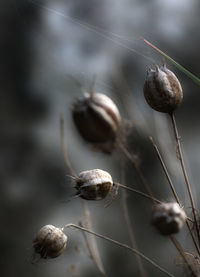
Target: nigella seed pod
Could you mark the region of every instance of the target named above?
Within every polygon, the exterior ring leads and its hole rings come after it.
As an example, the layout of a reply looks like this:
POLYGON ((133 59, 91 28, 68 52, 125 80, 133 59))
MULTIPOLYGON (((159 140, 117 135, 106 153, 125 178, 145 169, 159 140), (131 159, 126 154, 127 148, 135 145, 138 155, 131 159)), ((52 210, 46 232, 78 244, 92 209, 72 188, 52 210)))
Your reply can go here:
POLYGON ((184 211, 179 205, 178 203, 163 203, 155 206, 152 216, 152 223, 162 235, 170 235, 179 232, 182 228, 186 220, 186 215, 184 211))
POLYGON ((40 257, 45 259, 50 258, 55 258, 62 254, 66 247, 67 240, 67 236, 63 233, 61 229, 56 227, 52 225, 46 225, 41 228, 33 241, 33 246, 36 253, 40 254, 40 257))
POLYGON ((81 172, 76 179, 76 183, 77 195, 86 200, 101 200, 105 198, 110 192, 112 189, 113 185, 113 181, 111 176, 108 172, 98 169, 92 169, 94 170, 89 170, 81 172))
POLYGON ((165 64, 164 66, 159 68, 157 65, 155 70, 151 69, 150 68, 147 72, 146 80, 144 86, 144 95, 147 102, 151 107, 157 111, 171 114, 180 104, 182 101, 183 96, 181 84, 173 72, 166 68, 165 64))
POLYGON ((117 135, 120 126, 121 120, 120 114, 116 105, 110 98, 103 94, 97 93, 90 93, 92 94, 85 93, 83 98, 78 100, 74 103, 72 113, 74 122, 79 132, 83 139, 84 139, 88 142, 98 144, 102 144, 109 143, 112 147, 117 137, 117 135))

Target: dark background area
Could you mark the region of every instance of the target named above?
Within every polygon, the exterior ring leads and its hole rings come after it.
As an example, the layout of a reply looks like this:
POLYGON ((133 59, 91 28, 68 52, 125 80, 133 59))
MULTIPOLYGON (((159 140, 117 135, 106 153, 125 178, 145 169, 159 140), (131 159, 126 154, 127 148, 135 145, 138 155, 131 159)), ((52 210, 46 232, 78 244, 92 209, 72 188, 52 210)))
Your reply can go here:
MULTIPOLYGON (((76 224, 83 216, 83 210, 80 199, 70 200, 74 192, 73 186, 64 163, 60 144, 59 115, 64 113, 67 145, 72 165, 77 173, 85 169, 101 168, 110 172, 114 180, 121 181, 119 160, 123 159, 117 151, 111 156, 96 152, 79 138, 71 118, 71 105, 75 98, 82 95, 73 78, 78 79, 87 90, 92 79, 96 74, 95 91, 107 94, 116 102, 124 119, 132 122, 128 143, 129 150, 138 154, 144 174, 148 180, 156 197, 164 201, 173 199, 159 163, 148 139, 149 135, 153 135, 162 151, 180 197, 187 212, 190 213, 190 206, 175 151, 174 140, 169 119, 166 115, 152 111, 145 102, 143 95, 143 86, 147 68, 162 63, 162 58, 140 40, 141 36, 149 40, 195 74, 199 76, 199 17, 200 3, 196 0, 162 1, 98 0, 20 1, 9 0, 0 2, 0 184, 0 204, 1 226, 0 232, 1 252, 1 276, 51 276, 101 276, 92 262, 85 253, 86 249, 81 232, 68 230, 68 248, 61 257, 32 264, 32 240, 37 232, 43 225, 50 224, 61 226, 71 222, 76 224)), ((167 62, 168 67, 176 73, 183 87, 184 100, 177 112, 177 120, 182 138, 186 162, 196 201, 199 194, 199 141, 200 137, 199 124, 200 113, 199 104, 200 100, 199 87, 179 71, 167 62)), ((129 194, 128 201, 133 226, 140 251, 177 276, 182 276, 182 269, 176 266, 174 260, 179 255, 169 239, 161 237, 150 225, 151 203, 137 195, 129 194)), ((118 200, 105 210, 103 202, 89 202, 94 229, 98 232, 125 243, 129 243, 122 210, 120 192, 118 200)), ((98 243, 103 262, 108 276, 139 276, 138 269, 133 256, 124 250, 98 239, 98 243)), ((144 189, 131 165, 127 164, 125 168, 127 184, 144 191, 144 189)), ((185 227, 177 236, 186 251, 193 252, 193 247, 185 227)), ((144 265, 150 276, 162 276, 156 269, 144 262, 144 265)))

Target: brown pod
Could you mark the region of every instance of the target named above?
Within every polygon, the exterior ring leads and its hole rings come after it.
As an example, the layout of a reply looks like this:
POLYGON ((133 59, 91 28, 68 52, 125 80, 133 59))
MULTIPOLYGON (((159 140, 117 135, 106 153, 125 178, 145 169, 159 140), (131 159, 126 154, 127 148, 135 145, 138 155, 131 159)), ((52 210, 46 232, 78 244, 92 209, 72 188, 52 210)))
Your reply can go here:
POLYGON ((151 69, 148 70, 144 86, 144 95, 147 102, 151 107, 157 111, 171 114, 180 104, 182 101, 183 96, 181 84, 173 72, 166 68, 165 64, 164 66, 159 68, 157 65, 155 70, 151 69))
POLYGON ((163 203, 155 206, 152 216, 152 223, 162 235, 170 235, 178 232, 181 230, 186 219, 186 215, 184 211, 179 205, 178 203, 163 203))
POLYGON ((86 200, 101 200, 105 198, 110 192, 113 186, 113 181, 111 176, 108 172, 98 169, 92 169, 94 170, 89 170, 81 172, 78 177, 77 176, 76 183, 77 195, 86 200))
POLYGON ((78 100, 74 103, 72 113, 74 122, 82 138, 89 142, 98 144, 114 142, 116 138, 118 130, 120 126, 121 119, 120 114, 116 105, 110 98, 103 94, 97 93, 90 94, 85 94, 83 98, 78 100))
POLYGON ((41 228, 33 241, 33 246, 36 253, 40 254, 40 257, 45 259, 50 258, 55 258, 60 255, 62 254, 66 247, 67 237, 62 231, 61 229, 56 227, 52 225, 45 225, 45 226, 41 228))

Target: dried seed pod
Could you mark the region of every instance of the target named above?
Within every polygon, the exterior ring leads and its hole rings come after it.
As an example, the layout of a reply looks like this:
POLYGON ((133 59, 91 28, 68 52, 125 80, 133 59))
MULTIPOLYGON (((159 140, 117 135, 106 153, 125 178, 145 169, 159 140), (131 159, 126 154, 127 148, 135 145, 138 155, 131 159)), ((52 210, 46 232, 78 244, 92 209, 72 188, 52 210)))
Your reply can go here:
POLYGON ((186 215, 184 211, 178 204, 179 203, 164 203, 156 205, 156 206, 153 212, 152 217, 152 223, 158 230, 162 235, 170 235, 179 232, 183 226, 184 223, 186 219, 186 215))
POLYGON ((81 136, 87 141, 91 143, 102 144, 109 143, 114 145, 120 125, 121 119, 120 114, 117 107, 113 101, 108 97, 103 94, 97 93, 85 94, 83 99, 79 99, 74 103, 72 112, 73 114, 73 119, 76 126, 81 136))
POLYGON ((41 228, 33 241, 33 246, 36 253, 40 254, 40 257, 45 259, 48 258, 55 258, 60 255, 62 254, 66 247, 67 237, 62 231, 61 229, 56 227, 52 225, 45 225, 45 226, 41 228))
POLYGON ((78 195, 82 198, 88 200, 99 200, 103 199, 108 195, 111 190, 113 186, 113 181, 111 176, 108 172, 98 169, 92 169, 94 170, 89 170, 81 172, 77 178, 76 181, 77 196, 78 195))
POLYGON ((179 105, 182 101, 183 96, 182 92, 182 88, 179 81, 173 72, 166 68, 165 64, 164 66, 159 68, 157 65, 155 70, 151 69, 150 68, 147 72, 146 80, 144 86, 144 95, 147 102, 151 107, 157 111, 167 113, 172 113, 179 105))

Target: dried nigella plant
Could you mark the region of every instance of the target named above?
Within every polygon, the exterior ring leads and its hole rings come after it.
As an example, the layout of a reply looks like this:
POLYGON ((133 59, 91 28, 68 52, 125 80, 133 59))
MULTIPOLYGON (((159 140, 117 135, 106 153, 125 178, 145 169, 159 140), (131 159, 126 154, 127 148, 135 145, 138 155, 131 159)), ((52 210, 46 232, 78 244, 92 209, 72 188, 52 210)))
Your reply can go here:
POLYGON ((115 147, 116 141, 119 133, 121 122, 121 117, 118 109, 114 102, 107 96, 103 94, 91 92, 92 93, 84 93, 84 97, 78 100, 74 103, 72 113, 74 122, 77 129, 83 139, 88 142, 91 143, 105 152, 111 153, 115 147))
POLYGON ((40 257, 44 259, 51 258, 55 258, 61 255, 65 249, 67 241, 67 237, 60 228, 58 228, 52 225, 44 225, 39 231, 33 241, 33 245, 35 252, 35 253, 40 254, 40 257))
POLYGON ((173 72, 168 69, 165 65, 159 68, 156 64, 156 70, 150 69, 147 72, 146 80, 144 86, 144 95, 147 102, 151 107, 152 108, 157 111, 171 114, 180 104, 182 101, 183 96, 182 92, 182 88, 180 83, 178 79, 173 72))
POLYGON ((101 200, 105 198, 111 191, 113 187, 113 181, 111 175, 107 172, 100 169, 94 169, 92 170, 82 171, 75 180, 76 182, 77 195, 86 200, 101 200))
POLYGON ((179 205, 179 204, 175 202, 173 203, 165 203, 157 204, 154 208, 152 216, 152 223, 158 230, 162 235, 169 235, 174 234, 180 231, 181 230, 186 219, 186 215, 184 211, 179 205))

